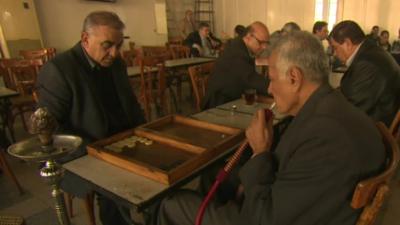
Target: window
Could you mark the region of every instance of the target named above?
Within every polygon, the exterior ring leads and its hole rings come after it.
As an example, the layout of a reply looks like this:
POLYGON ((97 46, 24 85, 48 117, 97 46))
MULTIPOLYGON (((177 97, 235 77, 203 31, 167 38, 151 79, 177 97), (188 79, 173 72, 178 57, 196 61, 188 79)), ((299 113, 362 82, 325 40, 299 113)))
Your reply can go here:
POLYGON ((338 0, 315 0, 315 12, 314 21, 326 21, 328 24, 328 28, 330 31, 336 22, 337 16, 337 10, 338 0))

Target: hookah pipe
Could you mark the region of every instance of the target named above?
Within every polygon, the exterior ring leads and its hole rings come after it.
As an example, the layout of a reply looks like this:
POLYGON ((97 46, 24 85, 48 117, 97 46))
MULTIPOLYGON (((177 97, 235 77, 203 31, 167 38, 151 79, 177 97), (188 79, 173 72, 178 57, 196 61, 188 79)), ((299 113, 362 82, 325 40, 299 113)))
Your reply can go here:
MULTIPOLYGON (((245 139, 233 155, 225 166, 225 167, 220 170, 217 176, 215 181, 204 199, 199 208, 196 218, 195 225, 201 225, 202 223, 203 216, 206 208, 210 200, 211 200, 220 184, 224 181, 229 174, 232 169, 236 164, 239 160, 242 154, 247 147, 249 143, 248 143, 247 139, 245 139)), ((275 106, 275 102, 273 102, 268 109, 264 109, 265 113, 265 121, 267 122, 271 119, 273 115, 272 110, 275 106)))

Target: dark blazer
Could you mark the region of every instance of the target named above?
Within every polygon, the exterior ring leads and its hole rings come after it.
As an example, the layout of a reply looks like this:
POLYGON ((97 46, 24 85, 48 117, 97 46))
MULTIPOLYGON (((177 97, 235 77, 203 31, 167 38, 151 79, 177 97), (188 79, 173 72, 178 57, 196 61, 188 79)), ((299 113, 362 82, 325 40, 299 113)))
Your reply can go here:
POLYGON ((241 212, 241 219, 238 224, 257 225, 354 225, 360 211, 352 209, 350 205, 352 194, 357 183, 368 176, 374 175, 384 167, 385 151, 380 135, 373 122, 363 113, 350 104, 338 91, 334 91, 330 86, 324 85, 314 92, 294 119, 283 135, 274 153, 267 152, 257 155, 248 161, 241 169, 240 176, 244 189, 245 197, 241 212))
MULTIPOLYGON (((194 31, 187 36, 183 43, 184 45, 188 46, 191 50, 191 55, 195 57, 200 57, 200 53, 199 53, 198 49, 193 47, 193 44, 196 44, 202 47, 204 47, 203 46, 200 35, 198 31, 194 31)), ((212 49, 217 49, 221 46, 222 42, 217 38, 210 32, 208 40, 212 49), (217 42, 217 45, 213 46, 212 45, 210 40, 212 39, 216 44, 217 42)))
POLYGON ((208 82, 208 86, 206 92, 203 103, 203 109, 208 109, 233 100, 240 98, 244 90, 251 88, 256 89, 258 94, 266 95, 267 93, 268 83, 266 77, 257 73, 255 66, 255 60, 250 54, 242 38, 238 37, 229 42, 221 56, 217 59, 213 70, 208 82))
POLYGON ((341 90, 346 98, 357 107, 366 113, 375 120, 384 122, 388 126, 389 126, 400 106, 400 67, 393 58, 385 51, 368 40, 366 40, 362 44, 353 61, 341 80, 341 90))
MULTIPOLYGON (((110 136, 109 129, 109 120, 101 103, 99 97, 96 93, 94 85, 90 80, 92 74, 92 70, 79 42, 71 49, 57 56, 43 67, 38 77, 37 83, 37 87, 39 95, 39 106, 47 107, 51 113, 55 116, 60 126, 59 132, 73 134, 81 136, 84 142, 80 150, 73 154, 70 158, 75 158, 81 156, 86 153, 85 149, 87 144, 96 140, 110 136)), ((128 127, 134 127, 145 122, 141 108, 132 91, 127 75, 126 68, 121 59, 117 58, 111 66, 112 75, 121 106, 128 122, 128 127)))

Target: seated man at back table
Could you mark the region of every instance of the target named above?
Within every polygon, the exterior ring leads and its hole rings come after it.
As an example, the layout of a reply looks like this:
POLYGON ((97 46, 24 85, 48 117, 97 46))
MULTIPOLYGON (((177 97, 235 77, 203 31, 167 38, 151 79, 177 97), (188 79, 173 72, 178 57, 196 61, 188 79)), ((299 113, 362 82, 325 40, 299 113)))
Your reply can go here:
POLYGON ((217 59, 213 70, 210 76, 202 107, 204 109, 212 108, 230 101, 240 98, 243 93, 246 89, 256 89, 258 95, 259 94, 266 95, 267 78, 263 75, 257 73, 255 65, 255 58, 263 52, 267 46, 269 38, 269 33, 267 28, 262 22, 254 22, 248 27, 244 37, 237 37, 228 43, 221 56, 217 59))
MULTIPOLYGON (((136 99, 129 84, 126 68, 118 53, 123 42, 123 30, 125 25, 115 13, 104 11, 97 11, 89 14, 84 21, 81 39, 73 48, 57 56, 43 67, 38 77, 37 86, 39 97, 39 106, 48 108, 49 112, 55 117, 59 125, 59 132, 62 133, 78 135, 83 139, 83 143, 77 151, 60 161, 65 162, 78 158, 86 154, 86 145, 96 140, 108 137, 114 134, 141 124, 145 122, 141 108, 136 99)), ((99 196, 98 200, 99 204, 100 218, 103 225, 126 224, 114 203, 103 196, 99 196)), ((61 187, 67 192, 82 198, 89 191, 87 182, 72 173, 66 173, 61 187)))
MULTIPOLYGON (((380 134, 373 122, 362 112, 351 104, 336 90, 328 84, 329 66, 327 57, 320 42, 311 33, 298 31, 282 37, 272 47, 269 62, 269 74, 270 82, 268 91, 274 98, 278 112, 295 116, 275 149, 271 151, 272 137, 273 139, 272 119, 266 122, 263 109, 257 112, 246 132, 246 136, 253 152, 252 156, 241 169, 240 176, 244 192, 244 199, 242 203, 232 201, 222 205, 211 202, 207 209, 203 218, 203 224, 212 225, 260 225, 314 225, 318 224, 331 225, 354 225, 360 212, 351 208, 350 203, 352 194, 359 181, 380 172, 383 168, 385 160, 385 151, 380 134)), ((163 200, 160 206, 158 221, 158 225, 193 225, 203 196, 191 190, 181 190, 163 200)))
POLYGON ((394 117, 400 106, 400 67, 390 55, 366 37, 360 26, 356 23, 348 20, 338 23, 333 29, 329 36, 329 38, 335 54, 348 68, 341 80, 340 88, 343 94, 350 102, 363 111, 369 116, 376 121, 382 121, 389 127, 394 117))
POLYGON ((187 36, 183 43, 191 49, 190 54, 191 52, 191 56, 196 57, 215 57, 216 55, 217 49, 221 46, 222 42, 211 33, 209 24, 203 22, 199 24, 199 28, 198 30, 191 33, 187 36))

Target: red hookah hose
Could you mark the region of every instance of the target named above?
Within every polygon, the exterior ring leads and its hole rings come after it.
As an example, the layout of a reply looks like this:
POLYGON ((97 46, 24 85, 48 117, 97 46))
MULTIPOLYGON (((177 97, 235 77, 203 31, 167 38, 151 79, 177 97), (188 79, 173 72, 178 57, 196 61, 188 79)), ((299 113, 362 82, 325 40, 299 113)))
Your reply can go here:
MULTIPOLYGON (((236 151, 230 159, 223 169, 220 170, 217 176, 215 181, 204 199, 199 208, 196 218, 195 225, 201 225, 202 223, 203 216, 206 208, 208 204, 214 195, 219 186, 226 178, 228 174, 229 174, 233 167, 239 160, 242 154, 247 147, 248 143, 247 139, 245 140, 244 140, 236 151)), ((265 109, 265 120, 268 121, 272 118, 272 111, 269 109, 265 109)))

